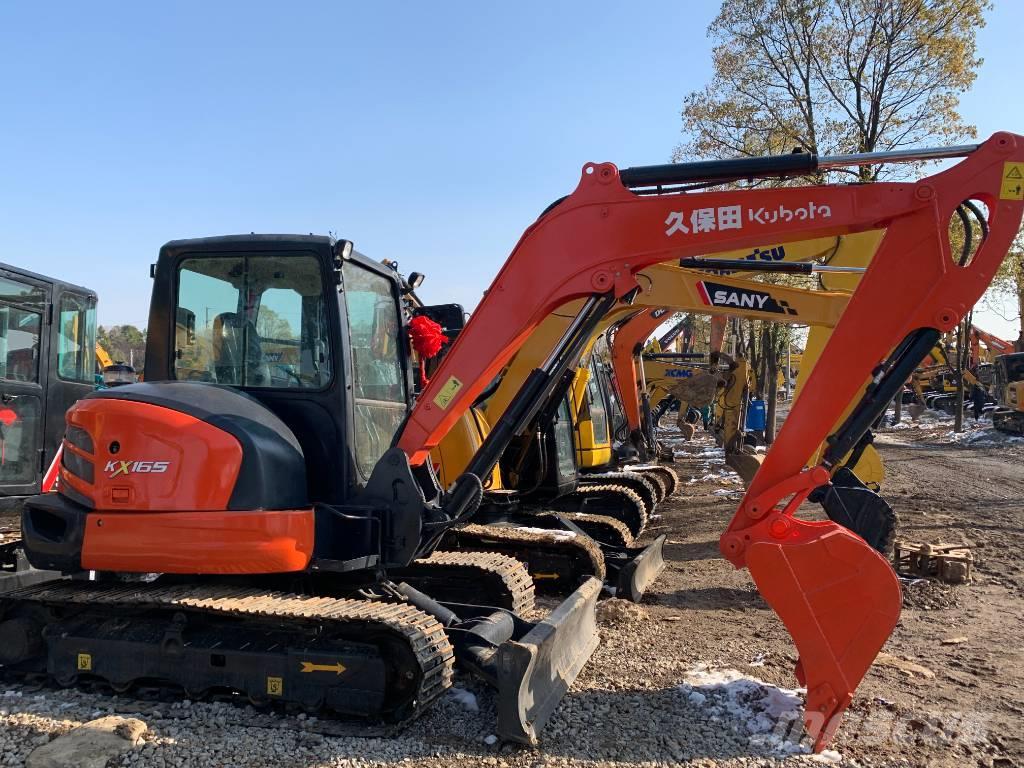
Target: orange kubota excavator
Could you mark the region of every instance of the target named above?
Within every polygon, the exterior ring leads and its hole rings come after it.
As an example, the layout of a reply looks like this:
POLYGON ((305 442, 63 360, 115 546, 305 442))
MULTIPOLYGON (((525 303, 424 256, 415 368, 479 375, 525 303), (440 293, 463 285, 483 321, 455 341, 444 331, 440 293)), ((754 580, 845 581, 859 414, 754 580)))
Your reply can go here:
MULTIPOLYGON (((480 393, 538 322, 569 299, 588 298, 560 348, 571 349, 615 300, 628 300, 640 287, 632 276, 650 263, 687 259, 733 247, 754 247, 765 240, 798 239, 886 228, 882 244, 721 542, 722 553, 738 567, 748 567, 759 589, 787 625, 801 654, 796 674, 808 686, 806 724, 820 749, 834 733, 855 689, 899 617, 900 589, 890 565, 861 539, 835 523, 802 521, 793 514, 814 488, 830 483, 830 468, 851 451, 942 332, 954 327, 988 286, 1020 223, 1024 194, 1004 177, 1024 156, 1021 137, 999 133, 981 145, 922 152, 911 151, 831 158, 782 157, 620 170, 610 164, 587 164, 576 192, 554 205, 526 232, 422 397, 426 405, 414 413, 398 441, 416 465, 480 393), (967 156, 947 170, 912 183, 687 193, 686 185, 764 176, 798 175, 832 166, 967 156), (948 236, 949 223, 964 202, 974 199, 987 206, 989 235, 969 260, 953 257, 948 236), (805 470, 805 463, 826 438, 829 443, 820 464, 805 470), (828 434, 851 402, 858 403, 837 431, 828 434), (533 276, 546 275, 539 288, 533 276)), ((464 479, 493 464, 490 441, 498 443, 529 409, 529 397, 515 400, 483 444, 464 479)), ((525 382, 524 392, 542 391, 565 357, 559 350, 525 382)), ((473 497, 473 480, 459 479, 449 498, 473 497)))
MULTIPOLYGON (((120 688, 141 677, 233 688, 258 680, 256 694, 329 707, 406 715, 443 688, 451 667, 445 637, 463 638, 465 663, 503 677, 510 672, 492 657, 516 635, 517 623, 486 609, 474 628, 471 607, 447 608, 388 580, 388 571, 431 553, 447 530, 473 516, 486 477, 512 439, 527 426, 573 364, 604 312, 640 290, 634 275, 647 266, 780 239, 833 235, 885 227, 883 243, 720 543, 723 555, 750 574, 792 634, 801 657, 796 674, 808 686, 806 724, 820 749, 829 741, 858 684, 900 616, 900 586, 889 564, 860 538, 833 522, 804 522, 793 514, 811 490, 829 482, 829 467, 848 452, 942 332, 955 326, 986 288, 1019 226, 1024 205, 1020 187, 1003 183, 1009 168, 1024 161, 1024 137, 1001 132, 982 144, 943 149, 831 157, 793 155, 626 169, 587 163, 577 190, 545 211, 523 236, 411 411, 400 357, 376 362, 365 355, 401 344, 391 283, 357 275, 350 242, 333 245, 296 239, 290 256, 259 261, 281 249, 274 237, 224 244, 225 258, 189 259, 202 240, 168 245, 157 268, 154 297, 175 308, 179 288, 200 301, 220 296, 208 279, 237 286, 237 304, 214 318, 216 365, 203 374, 229 386, 176 379, 173 310, 150 323, 150 340, 165 376, 152 377, 147 349, 147 382, 91 395, 69 411, 59 492, 29 500, 23 522, 26 552, 37 566, 118 574, 161 573, 179 576, 124 585, 120 580, 44 584, 2 596, 3 664, 46 670, 67 682, 80 674, 106 674, 120 688), (585 303, 550 356, 529 377, 449 490, 437 488, 429 453, 463 415, 536 325, 558 307, 579 298, 585 303), (948 157, 965 158, 945 171, 913 182, 702 192, 708 184, 762 177, 802 176, 829 168, 948 157), (987 205, 989 234, 969 263, 958 264, 949 253, 948 222, 966 198, 987 205), (272 289, 283 280, 297 296, 293 308, 302 337, 294 341, 280 324, 261 330, 250 315, 261 294, 272 305, 284 298, 272 289), (363 579, 359 595, 341 599, 311 588, 341 576, 363 579), (820 464, 805 470, 805 463, 858 392, 860 402, 833 436, 820 464), (339 304, 355 310, 360 323, 338 319, 339 304), (383 439, 394 446, 368 461, 383 439), (243 650, 232 645, 241 635, 253 640, 243 650)), ((547 656, 526 643, 519 668, 557 683, 578 671, 580 654, 547 656)), ((545 703, 513 697, 513 706, 543 708, 545 703)), ((519 712, 525 738, 534 724, 519 712)))

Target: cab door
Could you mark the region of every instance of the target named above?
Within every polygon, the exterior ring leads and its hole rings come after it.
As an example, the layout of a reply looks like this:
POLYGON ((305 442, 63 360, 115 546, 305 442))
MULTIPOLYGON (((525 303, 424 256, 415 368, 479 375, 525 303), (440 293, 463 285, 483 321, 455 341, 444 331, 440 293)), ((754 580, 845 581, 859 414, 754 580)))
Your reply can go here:
POLYGON ((65 432, 65 414, 72 404, 96 389, 96 294, 72 288, 57 282, 53 287, 52 303, 48 376, 45 380, 45 418, 43 428, 43 465, 45 470, 53 459, 65 432))
POLYGON ((44 383, 48 380, 49 342, 48 333, 51 316, 52 288, 48 285, 0 268, 0 497, 38 494, 43 470, 44 430, 46 407, 44 383))

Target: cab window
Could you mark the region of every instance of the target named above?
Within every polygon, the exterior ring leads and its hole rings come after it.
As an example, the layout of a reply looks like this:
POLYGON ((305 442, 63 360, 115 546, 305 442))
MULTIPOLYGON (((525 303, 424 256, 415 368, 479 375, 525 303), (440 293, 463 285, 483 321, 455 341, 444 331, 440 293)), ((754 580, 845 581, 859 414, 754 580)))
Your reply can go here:
POLYGON ((353 375, 355 455, 358 470, 364 479, 368 478, 375 464, 389 447, 406 414, 407 392, 402 357, 401 319, 392 281, 351 261, 346 261, 341 269, 348 323, 353 375))
POLYGON ((587 397, 590 415, 593 427, 595 441, 601 444, 607 443, 610 439, 607 413, 598 378, 598 372, 596 367, 591 367, 590 375, 587 384, 587 397))
POLYGON ((177 379, 205 381, 248 388, 322 388, 330 382, 332 373, 328 325, 319 261, 311 256, 270 254, 255 256, 193 258, 184 260, 179 268, 176 316, 174 374, 177 379))
POLYGON ((560 404, 554 420, 554 430, 555 446, 559 479, 564 482, 575 477, 576 471, 574 439, 573 425, 570 406, 568 398, 564 398, 560 404))
POLYGON ((39 382, 39 360, 43 315, 46 303, 45 293, 41 289, 6 278, 0 277, 0 379, 22 382, 39 382))
POLYGON ((60 299, 57 359, 58 375, 61 379, 84 383, 93 383, 95 366, 96 326, 95 297, 70 293, 64 293, 60 299))

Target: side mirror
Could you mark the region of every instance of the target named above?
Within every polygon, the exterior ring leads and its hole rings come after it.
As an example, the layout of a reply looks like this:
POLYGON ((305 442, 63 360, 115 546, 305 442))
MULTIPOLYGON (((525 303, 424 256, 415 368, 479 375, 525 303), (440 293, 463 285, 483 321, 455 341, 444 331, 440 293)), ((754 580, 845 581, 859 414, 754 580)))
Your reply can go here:
POLYGON ((465 311, 461 304, 442 304, 419 307, 414 310, 414 315, 424 315, 441 325, 443 333, 453 341, 465 325, 465 311))

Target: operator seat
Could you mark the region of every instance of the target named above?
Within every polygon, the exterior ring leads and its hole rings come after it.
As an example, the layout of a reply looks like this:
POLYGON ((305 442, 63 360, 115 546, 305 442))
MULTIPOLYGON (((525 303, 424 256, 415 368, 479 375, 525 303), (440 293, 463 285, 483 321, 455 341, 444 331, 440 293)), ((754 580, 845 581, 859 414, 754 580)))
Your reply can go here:
POLYGON ((271 386, 270 369, 264 359, 261 340, 254 323, 235 312, 224 312, 215 317, 213 327, 213 347, 214 369, 217 382, 221 384, 241 386, 271 386))

